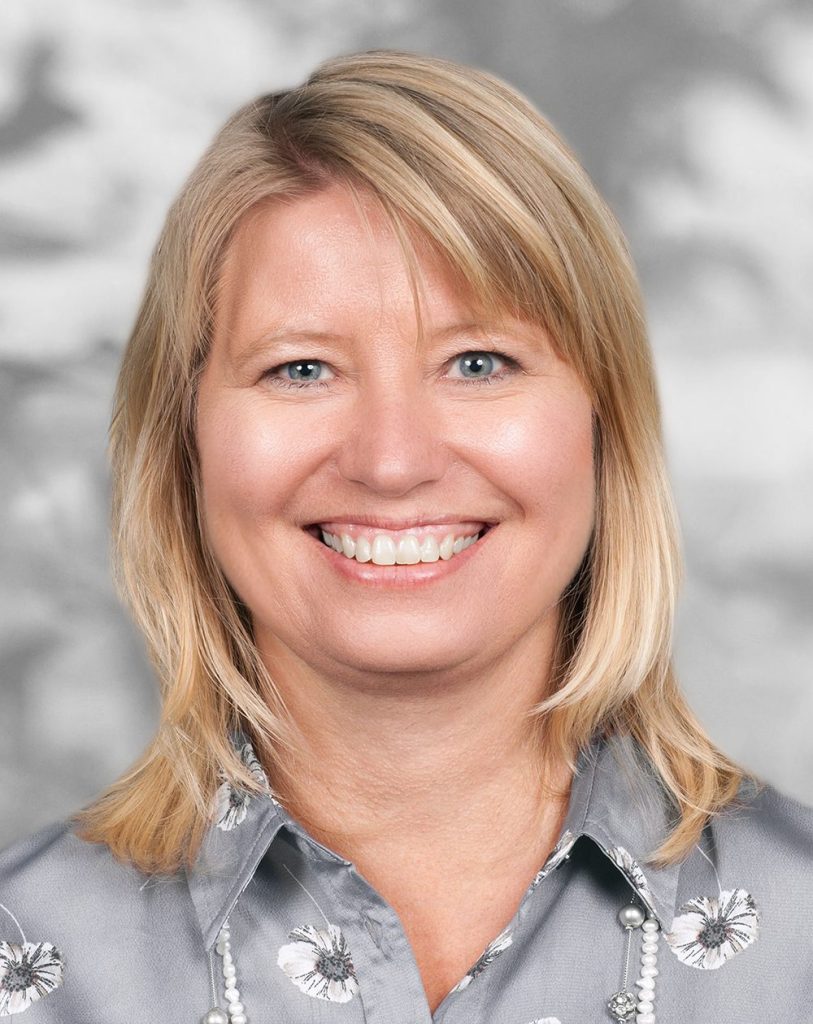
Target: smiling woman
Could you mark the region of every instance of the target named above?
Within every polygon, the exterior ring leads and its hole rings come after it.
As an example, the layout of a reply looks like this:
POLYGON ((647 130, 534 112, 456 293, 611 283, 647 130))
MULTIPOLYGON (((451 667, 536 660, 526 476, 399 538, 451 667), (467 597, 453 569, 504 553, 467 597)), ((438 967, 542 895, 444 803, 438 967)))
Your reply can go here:
POLYGON ((38 1021, 139 1020, 147 1004, 160 1019, 245 1024, 250 1009, 285 1021, 578 1023, 604 1014, 621 1021, 734 1021, 803 1018, 813 976, 793 944, 813 909, 803 882, 813 863, 813 812, 757 782, 714 747, 685 703, 670 663, 679 565, 676 521, 664 468, 657 395, 638 285, 621 231, 568 148, 531 104, 498 78, 447 60, 377 50, 327 61, 303 85, 249 102, 221 129, 169 212, 118 380, 111 431, 115 579, 147 641, 164 700, 159 732, 140 761, 88 809, 8 850, 0 861, 0 906, 15 930, 0 946, 0 1017, 29 1009, 38 1021))
POLYGON ((203 527, 219 566, 252 616, 253 638, 265 665, 275 665, 285 678, 300 666, 307 645, 312 688, 342 676, 350 686, 374 684, 391 690, 401 672, 408 687, 436 685, 440 674, 482 674, 496 652, 484 638, 487 624, 495 636, 522 635, 513 657, 530 660, 521 672, 535 689, 538 652, 552 650, 557 617, 548 614, 580 566, 593 528, 592 402, 573 368, 554 352, 542 329, 505 319, 498 339, 474 324, 470 298, 440 259, 421 252, 418 279, 425 336, 419 347, 411 283, 399 241, 371 199, 369 212, 349 187, 336 184, 291 204, 265 203, 243 219, 230 244, 221 273, 211 348, 198 388, 195 447, 199 460, 203 527), (263 324, 297 322, 296 337, 255 344, 263 324), (489 523, 489 537, 471 545, 489 523), (316 526, 318 547, 309 539, 316 526))

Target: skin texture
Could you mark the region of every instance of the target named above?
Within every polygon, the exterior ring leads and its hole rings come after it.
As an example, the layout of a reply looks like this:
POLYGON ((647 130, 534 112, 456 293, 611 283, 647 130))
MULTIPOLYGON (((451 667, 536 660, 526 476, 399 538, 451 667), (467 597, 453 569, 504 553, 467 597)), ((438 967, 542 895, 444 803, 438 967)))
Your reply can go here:
POLYGON ((409 278, 397 240, 372 202, 365 199, 369 230, 345 188, 335 185, 315 196, 258 207, 243 220, 226 255, 211 351, 199 390, 197 429, 205 534, 223 571, 252 614, 258 648, 303 736, 296 786, 286 803, 315 836, 351 860, 399 914, 416 956, 432 1011, 512 916, 523 893, 557 838, 567 804, 569 777, 564 768, 547 780, 560 794, 543 793, 528 739, 528 712, 545 694, 560 596, 581 562, 592 532, 595 505, 591 401, 574 371, 558 357, 541 327, 515 321, 471 327, 473 312, 452 272, 424 245, 419 249, 425 343, 420 346, 409 278), (500 520, 479 551, 455 574, 412 589, 372 588, 338 574, 303 525, 353 513, 405 517, 423 512, 454 513, 461 520, 500 520), (498 357, 479 372, 493 383, 468 383, 463 353, 503 352, 520 363, 516 370, 498 357), (295 379, 298 360, 319 360, 305 387, 280 386, 295 379), (273 343, 265 336, 282 331, 334 333, 336 339, 303 336, 273 343))

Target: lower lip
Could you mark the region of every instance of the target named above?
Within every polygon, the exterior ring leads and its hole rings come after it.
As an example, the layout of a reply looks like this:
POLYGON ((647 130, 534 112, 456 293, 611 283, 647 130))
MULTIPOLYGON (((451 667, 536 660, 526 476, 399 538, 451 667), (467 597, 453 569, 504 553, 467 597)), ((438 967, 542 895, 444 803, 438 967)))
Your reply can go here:
POLYGON ((435 562, 419 563, 408 565, 379 566, 370 562, 362 563, 340 554, 312 534, 305 532, 321 550, 329 565, 348 579, 376 587, 405 588, 429 583, 452 575, 475 558, 496 528, 492 525, 479 540, 448 560, 439 559, 435 562))

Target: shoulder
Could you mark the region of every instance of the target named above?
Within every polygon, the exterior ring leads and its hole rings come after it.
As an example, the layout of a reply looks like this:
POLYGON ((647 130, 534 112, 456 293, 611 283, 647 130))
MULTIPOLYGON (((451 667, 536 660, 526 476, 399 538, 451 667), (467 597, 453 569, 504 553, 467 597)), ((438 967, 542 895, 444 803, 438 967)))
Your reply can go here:
POLYGON ((42 1022, 84 1018, 70 1017, 62 983, 67 965, 78 964, 79 969, 67 968, 72 976, 87 974, 88 959, 98 959, 98 933, 103 931, 108 909, 105 896, 119 888, 113 883, 117 870, 107 850, 84 842, 76 836, 69 821, 56 822, 0 851, 0 1017, 27 1010, 44 996, 49 996, 34 1014, 42 1022), (21 986, 19 982, 22 977, 28 980, 21 986))
MULTIPOLYGON (((729 891, 742 890, 749 895, 757 910, 761 925, 763 952, 775 951, 774 961, 798 954, 799 937, 808 935, 813 911, 813 808, 786 795, 770 784, 761 782, 756 785, 749 780, 741 786, 737 799, 728 807, 714 817, 707 828, 710 839, 708 849, 714 861, 721 889, 729 891)), ((809 955, 813 948, 808 937, 804 942, 809 955)))
MULTIPOLYGON (((4 958, 25 962, 26 969, 39 971, 40 994, 49 996, 36 1010, 36 1019, 44 1024, 101 1019, 111 1006, 134 1012, 136 1005, 146 1005, 159 984, 185 990, 190 965, 181 958, 194 934, 194 915, 185 877, 151 877, 116 859, 106 845, 87 842, 78 836, 68 819, 49 826, 0 851, 0 903, 10 914, 0 912, 0 977, 4 958), (162 951, 161 983, 155 973, 157 943, 162 951)), ((0 983, 0 1017, 4 1016, 3 995, 9 996, 0 983)), ((31 988, 26 994, 27 1004, 39 998, 31 988)), ((192 995, 196 1002, 205 1002, 205 985, 203 994, 192 995)))
MULTIPOLYGON (((163 915, 170 915, 190 903, 185 876, 151 876, 116 858, 105 844, 88 842, 77 835, 72 821, 68 819, 54 823, 0 851, 0 902, 18 918, 24 932, 31 941, 52 941, 51 936, 67 944, 89 931, 101 937, 122 929, 127 932, 148 927, 163 915)), ((0 939, 8 938, 10 922, 7 917, 0 925, 0 939)))
MULTIPOLYGON (((0 901, 18 920, 29 941, 50 941, 53 934, 69 934, 88 925, 87 917, 95 907, 114 916, 138 889, 144 878, 134 868, 116 861, 106 846, 86 842, 77 836, 69 819, 54 823, 0 851, 0 901)), ((0 937, 8 938, 11 923, 5 914, 0 937)))
POLYGON ((721 854, 738 862, 768 869, 772 873, 804 875, 813 867, 813 807, 788 796, 769 783, 747 779, 742 784, 735 800, 712 819, 711 830, 721 854))
POLYGON ((115 860, 106 846, 86 842, 76 835, 70 819, 56 822, 10 845, 0 852, 0 893, 33 895, 44 888, 51 888, 69 883, 71 892, 86 885, 118 884, 128 878, 133 881, 139 874, 134 869, 115 860))
POLYGON ((65 932, 89 925, 89 918, 98 913, 97 923, 107 930, 124 919, 130 924, 146 913, 166 912, 174 902, 185 906, 189 899, 185 874, 180 872, 173 876, 147 875, 132 865, 116 858, 106 844, 86 841, 77 834, 72 819, 66 819, 52 824, 18 841, 0 852, 0 900, 18 917, 17 910, 35 925, 40 919, 61 926, 65 932))

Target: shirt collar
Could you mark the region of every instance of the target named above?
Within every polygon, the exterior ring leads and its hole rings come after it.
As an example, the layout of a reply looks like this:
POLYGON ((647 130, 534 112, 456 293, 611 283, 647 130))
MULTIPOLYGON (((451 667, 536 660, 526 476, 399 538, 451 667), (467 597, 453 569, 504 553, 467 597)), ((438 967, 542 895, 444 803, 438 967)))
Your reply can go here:
POLYGON ((672 802, 652 766, 635 740, 629 735, 615 734, 606 738, 597 738, 580 754, 571 790, 570 802, 563 829, 563 835, 569 831, 575 837, 588 836, 624 876, 647 910, 666 929, 670 928, 675 912, 680 861, 660 868, 647 861, 667 837, 674 823, 672 802))
MULTIPOLYGON (((579 754, 561 837, 537 878, 556 866, 583 835, 589 837, 622 874, 645 907, 665 928, 671 925, 675 910, 679 863, 660 868, 645 862, 665 838, 670 828, 669 800, 651 768, 632 737, 615 735, 608 738, 597 737, 579 754)), ((213 946, 220 929, 251 880, 268 848, 283 826, 303 838, 317 858, 349 866, 350 862, 313 839, 270 794, 268 783, 245 734, 232 732, 231 741, 244 763, 265 786, 267 794, 252 797, 224 781, 217 792, 210 825, 193 868, 185 873, 207 950, 213 946)))

